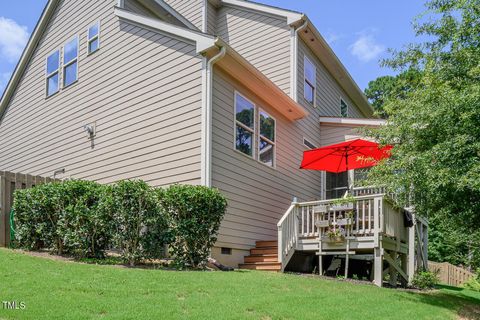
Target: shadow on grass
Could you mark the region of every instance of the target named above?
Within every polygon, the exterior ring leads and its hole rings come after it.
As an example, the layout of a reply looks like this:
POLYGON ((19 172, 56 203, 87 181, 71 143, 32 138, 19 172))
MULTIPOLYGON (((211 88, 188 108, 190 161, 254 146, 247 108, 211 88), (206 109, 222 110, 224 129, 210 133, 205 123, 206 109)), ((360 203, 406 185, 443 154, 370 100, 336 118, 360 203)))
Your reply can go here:
POLYGON ((456 310, 458 316, 463 320, 476 320, 480 319, 480 293, 477 294, 463 288, 440 285, 437 291, 423 292, 418 293, 410 292, 407 299, 420 302, 426 304, 436 307, 451 310, 456 310))

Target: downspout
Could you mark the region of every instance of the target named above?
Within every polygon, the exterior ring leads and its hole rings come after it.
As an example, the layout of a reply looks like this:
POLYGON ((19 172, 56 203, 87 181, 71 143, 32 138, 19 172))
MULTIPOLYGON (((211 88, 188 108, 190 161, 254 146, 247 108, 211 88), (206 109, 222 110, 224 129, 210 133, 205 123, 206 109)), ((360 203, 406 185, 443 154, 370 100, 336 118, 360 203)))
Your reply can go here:
POLYGON ((212 121, 213 87, 213 68, 214 64, 225 56, 226 52, 226 47, 220 47, 220 51, 209 60, 206 56, 203 58, 202 73, 202 90, 203 94, 202 101, 202 139, 201 162, 201 184, 204 186, 211 187, 212 149, 212 121))
POLYGON ((202 30, 200 30, 204 33, 207 33, 207 29, 208 23, 207 25, 208 14, 207 9, 208 11, 208 0, 204 0, 203 2, 202 11, 202 30))
MULTIPOLYGON (((306 28, 308 24, 308 20, 305 20, 301 26, 296 29, 292 26, 291 33, 291 42, 292 40, 291 48, 292 52, 291 53, 291 80, 290 78, 291 84, 291 89, 290 96, 294 101, 298 102, 298 81, 297 77, 298 71, 298 40, 299 32, 306 28)), ((301 20, 305 19, 304 15, 301 20)))

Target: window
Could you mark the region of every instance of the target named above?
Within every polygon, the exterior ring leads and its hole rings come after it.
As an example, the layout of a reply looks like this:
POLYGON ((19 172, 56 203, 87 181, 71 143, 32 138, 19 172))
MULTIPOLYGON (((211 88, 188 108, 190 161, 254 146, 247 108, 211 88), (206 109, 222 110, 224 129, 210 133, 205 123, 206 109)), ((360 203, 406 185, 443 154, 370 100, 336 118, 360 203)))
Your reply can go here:
POLYGON ((326 199, 334 199, 343 197, 348 189, 348 173, 346 170, 345 172, 337 173, 326 172, 326 199))
POLYGON ((340 111, 341 117, 348 117, 348 106, 344 100, 342 99, 341 98, 340 107, 340 111))
POLYGON ((270 166, 274 167, 275 143, 275 121, 272 117, 262 110, 260 110, 259 115, 259 123, 260 127, 259 138, 258 153, 259 157, 259 161, 270 166))
POLYGON ((235 119, 236 127, 235 129, 236 133, 235 146, 237 150, 249 156, 253 156, 253 145, 255 128, 254 123, 255 105, 240 94, 236 93, 235 96, 235 119))
POLYGON ((307 140, 308 139, 303 138, 303 143, 307 148, 311 149, 315 149, 317 148, 314 144, 307 140))
POLYGON ((316 78, 316 69, 313 63, 305 56, 304 59, 304 98, 310 103, 314 105, 315 98, 316 78))
POLYGON ((88 54, 90 54, 98 50, 100 45, 99 40, 99 33, 100 27, 99 22, 97 22, 88 29, 88 54))
POLYGON ((222 247, 221 250, 221 254, 224 255, 231 255, 232 253, 232 249, 230 248, 222 247))
POLYGON ((68 42, 64 47, 63 53, 64 55, 63 59, 64 63, 63 72, 63 87, 67 87, 77 81, 78 77, 78 37, 77 37, 68 42))
POLYGON ((47 97, 52 95, 57 92, 58 92, 59 88, 59 75, 60 61, 60 57, 59 50, 57 50, 53 53, 47 57, 46 80, 46 85, 47 97))

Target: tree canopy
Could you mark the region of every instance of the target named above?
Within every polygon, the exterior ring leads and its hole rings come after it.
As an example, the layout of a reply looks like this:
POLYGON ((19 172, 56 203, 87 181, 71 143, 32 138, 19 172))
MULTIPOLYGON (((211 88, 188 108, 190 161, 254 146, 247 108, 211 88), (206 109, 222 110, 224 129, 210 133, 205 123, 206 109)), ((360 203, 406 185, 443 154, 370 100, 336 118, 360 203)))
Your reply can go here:
POLYGON ((431 248, 438 259, 450 259, 454 262, 480 266, 480 32, 480 0, 432 0, 426 3, 427 11, 414 22, 414 30, 421 39, 428 39, 423 42, 406 46, 403 51, 393 51, 393 57, 383 63, 402 74, 414 72, 416 80, 398 94, 398 78, 378 80, 370 86, 373 102, 377 102, 388 116, 387 126, 368 132, 382 144, 393 144, 392 158, 373 168, 369 175, 371 182, 385 185, 390 191, 398 193, 406 206, 406 198, 413 202, 417 213, 429 217, 432 229, 431 248), (448 255, 456 255, 461 247, 461 256, 445 258, 448 255), (441 246, 449 252, 440 253, 441 246), (434 230, 441 233, 436 238, 434 230))

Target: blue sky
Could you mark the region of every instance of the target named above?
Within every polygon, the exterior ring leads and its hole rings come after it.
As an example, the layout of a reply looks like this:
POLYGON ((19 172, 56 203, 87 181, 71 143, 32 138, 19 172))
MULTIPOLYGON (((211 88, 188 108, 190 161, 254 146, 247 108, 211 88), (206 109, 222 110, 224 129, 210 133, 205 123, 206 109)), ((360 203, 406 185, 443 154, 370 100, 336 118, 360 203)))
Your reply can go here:
MULTIPOLYGON (((256 0, 259 2, 307 13, 309 17, 315 24, 362 89, 366 87, 369 81, 386 74, 392 74, 390 70, 379 67, 379 60, 388 56, 387 48, 399 49, 404 45, 415 40, 411 25, 412 19, 424 10, 423 1, 419 0, 311 0, 256 0)), ((33 30, 47 0, 21 0, 17 1, 0 1, 0 93, 3 91, 26 43, 30 34, 33 30)))

